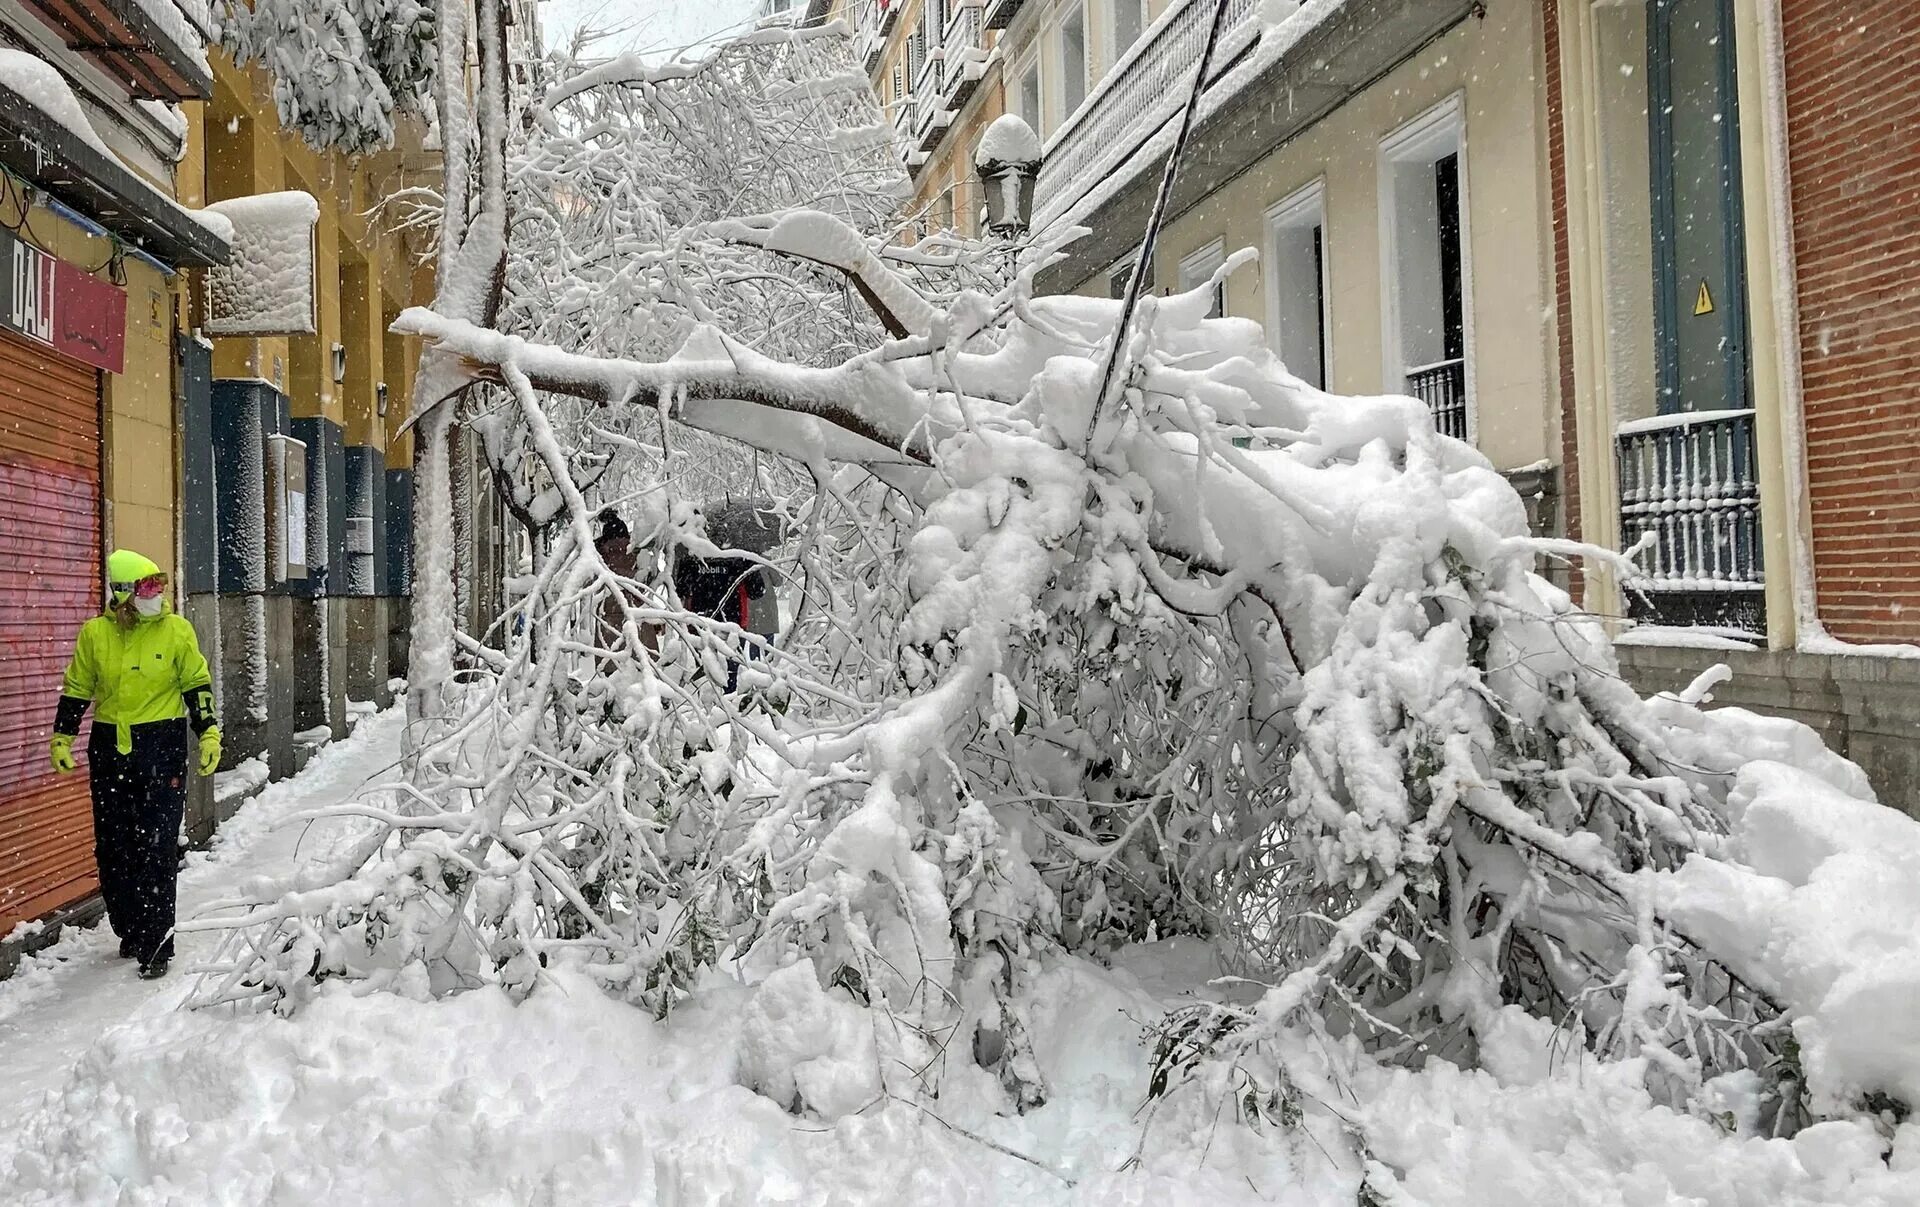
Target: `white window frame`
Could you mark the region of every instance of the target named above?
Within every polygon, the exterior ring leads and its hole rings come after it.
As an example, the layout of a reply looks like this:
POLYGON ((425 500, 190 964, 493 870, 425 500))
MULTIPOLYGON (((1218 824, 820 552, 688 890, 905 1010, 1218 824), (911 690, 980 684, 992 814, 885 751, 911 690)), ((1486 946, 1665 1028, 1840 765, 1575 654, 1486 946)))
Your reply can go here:
POLYGON ((1060 72, 1059 107, 1059 125, 1063 125, 1085 104, 1093 86, 1093 54, 1092 29, 1088 17, 1087 6, 1083 3, 1071 3, 1062 7, 1058 18, 1053 27, 1054 57, 1060 72), (1067 80, 1071 74, 1065 55, 1067 42, 1066 29, 1077 15, 1081 31, 1081 82, 1079 103, 1070 106, 1067 102, 1067 80))
POLYGON ((1458 157, 1458 188, 1462 329, 1468 443, 1477 444, 1478 426, 1473 281, 1470 222, 1468 133, 1463 91, 1454 93, 1388 134, 1379 144, 1376 166, 1381 258, 1383 393, 1405 393, 1407 367, 1402 337, 1393 169, 1399 164, 1435 157, 1434 151, 1449 146, 1458 157))
POLYGON ((1013 65, 1011 78, 1013 82, 1011 110, 1026 120, 1038 136, 1044 140, 1050 130, 1046 122, 1046 90, 1047 80, 1037 43, 1019 60, 1013 65), (1034 74, 1036 82, 1035 102, 1038 112, 1032 114, 1022 113, 1024 80, 1030 71, 1034 74))
POLYGON ((1285 335, 1282 326, 1278 240, 1281 232, 1316 226, 1321 229, 1319 338, 1321 364, 1324 368, 1324 378, 1320 385, 1321 390, 1332 391, 1335 374, 1331 308, 1333 295, 1331 286, 1332 262, 1326 194, 1325 177, 1319 177, 1282 199, 1267 209, 1265 216, 1265 295, 1269 346, 1280 355, 1285 335))
MULTIPOLYGON (((1224 265, 1226 259, 1225 242, 1222 235, 1193 250, 1180 260, 1178 268, 1177 291, 1183 293, 1198 288, 1224 265)), ((1225 317, 1228 313, 1225 303, 1226 283, 1223 279, 1218 286, 1220 316, 1225 317)))

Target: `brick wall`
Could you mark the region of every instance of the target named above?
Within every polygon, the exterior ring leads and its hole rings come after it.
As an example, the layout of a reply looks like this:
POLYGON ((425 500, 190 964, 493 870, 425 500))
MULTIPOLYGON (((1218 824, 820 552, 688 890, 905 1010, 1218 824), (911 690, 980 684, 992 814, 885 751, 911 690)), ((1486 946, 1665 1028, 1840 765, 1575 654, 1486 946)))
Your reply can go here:
MULTIPOLYGON (((1579 502, 1580 478, 1574 374, 1565 128, 1558 0, 1551 0, 1543 5, 1544 75, 1550 184, 1555 325, 1561 427, 1562 497, 1564 532, 1569 539, 1582 540, 1582 520, 1579 502)), ((1572 590, 1584 596, 1584 580, 1577 580, 1572 590)))
POLYGON ((1920 3, 1915 0, 1782 0, 1794 234, 1799 286, 1809 484, 1819 611, 1830 632, 1841 639, 1863 642, 1920 642, 1920 3))

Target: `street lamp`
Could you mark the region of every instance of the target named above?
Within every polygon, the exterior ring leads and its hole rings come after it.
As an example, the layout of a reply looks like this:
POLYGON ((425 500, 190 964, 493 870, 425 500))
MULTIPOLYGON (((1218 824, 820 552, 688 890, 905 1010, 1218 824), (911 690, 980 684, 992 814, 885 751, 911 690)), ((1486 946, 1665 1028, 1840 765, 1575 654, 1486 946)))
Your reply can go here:
POLYGON ((982 181, 987 210, 986 225, 991 234, 1007 238, 1017 238, 1030 228, 1034 196, 1034 188, 1042 158, 1042 145, 1032 129, 1018 114, 1008 113, 996 119, 983 134, 974 155, 974 164, 982 181))

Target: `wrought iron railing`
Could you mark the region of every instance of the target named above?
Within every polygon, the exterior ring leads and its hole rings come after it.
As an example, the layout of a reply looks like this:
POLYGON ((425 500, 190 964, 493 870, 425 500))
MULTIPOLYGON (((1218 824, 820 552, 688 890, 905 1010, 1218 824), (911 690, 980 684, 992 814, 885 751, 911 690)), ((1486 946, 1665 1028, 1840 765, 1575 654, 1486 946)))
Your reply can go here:
MULTIPOLYGON (((1187 96, 1216 10, 1211 0, 1188 0, 1169 18, 1165 17, 1118 61, 1085 102, 1050 137, 1036 190, 1035 213, 1049 216, 1083 194, 1097 179, 1129 159, 1141 142, 1179 111, 1177 101, 1187 96)), ((1256 0, 1227 0, 1228 9, 1211 68, 1222 72, 1257 34, 1256 0)))
POLYGON ((1007 28, 1027 0, 986 0, 984 9, 986 28, 999 30, 1007 28))
POLYGON ((904 0, 877 0, 877 30, 882 40, 891 32, 897 23, 904 0))
POLYGON ((1426 403, 1432 413, 1435 427, 1441 434, 1462 440, 1469 439, 1468 401, 1464 358, 1453 358, 1428 365, 1410 368, 1406 372, 1407 393, 1426 403))
POLYGON ((1647 575, 1629 594, 1629 613, 1669 623, 1725 625, 1762 631, 1761 593, 1764 587, 1759 490, 1755 470, 1754 413, 1751 409, 1676 414, 1623 424, 1616 433, 1622 538, 1626 548, 1647 542, 1636 560, 1647 575))

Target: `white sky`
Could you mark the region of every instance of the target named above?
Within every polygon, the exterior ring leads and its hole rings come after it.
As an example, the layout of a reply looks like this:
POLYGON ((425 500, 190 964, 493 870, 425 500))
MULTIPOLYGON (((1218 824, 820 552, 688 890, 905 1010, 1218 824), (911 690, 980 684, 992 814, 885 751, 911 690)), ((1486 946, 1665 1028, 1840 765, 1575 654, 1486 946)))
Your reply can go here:
POLYGON ((563 44, 580 25, 602 29, 619 27, 622 32, 597 44, 596 53, 611 54, 629 50, 667 54, 751 20, 759 7, 757 0, 541 0, 542 35, 549 46, 563 44))

